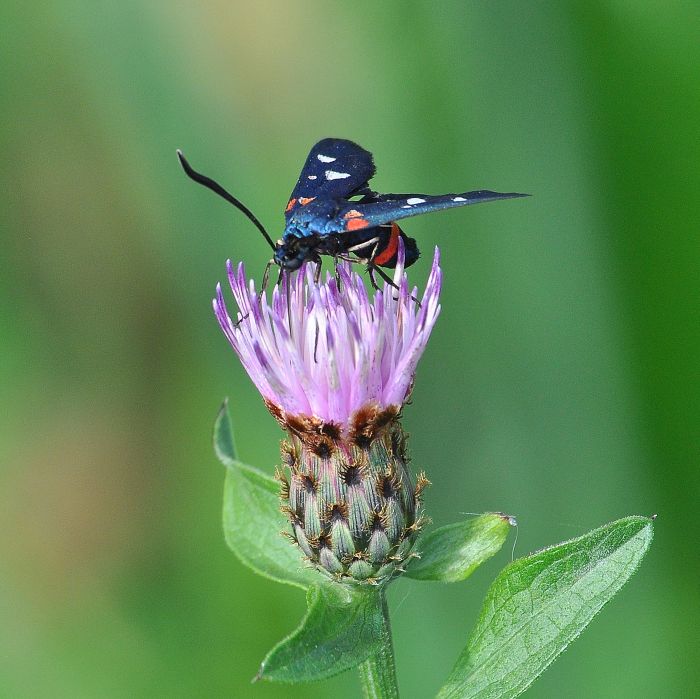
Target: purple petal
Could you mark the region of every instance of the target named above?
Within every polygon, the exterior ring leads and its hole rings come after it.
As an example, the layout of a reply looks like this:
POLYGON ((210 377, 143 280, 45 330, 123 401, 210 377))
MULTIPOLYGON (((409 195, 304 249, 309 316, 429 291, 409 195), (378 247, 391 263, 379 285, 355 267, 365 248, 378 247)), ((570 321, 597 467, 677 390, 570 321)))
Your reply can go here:
POLYGON ((239 356, 248 374, 260 392, 288 414, 303 415, 337 423, 346 428, 354 412, 369 404, 377 404, 381 409, 402 404, 412 383, 416 368, 440 311, 439 298, 442 277, 437 247, 420 307, 416 304, 417 290, 410 291, 404 267, 405 249, 400 239, 397 254, 397 266, 394 283, 398 289, 387 284, 370 297, 361 277, 347 261, 337 265, 338 282, 329 272, 318 285, 314 281, 316 266, 308 263, 287 283, 286 278, 268 294, 258 295, 253 281, 246 278, 244 265, 227 262, 227 277, 239 310, 238 320, 234 322, 229 315, 220 285, 213 301, 214 313, 226 337, 239 356))

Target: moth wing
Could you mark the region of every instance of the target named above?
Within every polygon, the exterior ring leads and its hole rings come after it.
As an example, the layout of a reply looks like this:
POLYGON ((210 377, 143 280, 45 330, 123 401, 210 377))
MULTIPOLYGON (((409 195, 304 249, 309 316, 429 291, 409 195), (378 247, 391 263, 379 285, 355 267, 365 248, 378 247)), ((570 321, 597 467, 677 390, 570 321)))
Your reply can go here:
POLYGON ((347 199, 356 194, 365 194, 369 192, 368 183, 376 171, 372 154, 353 142, 345 139, 327 138, 315 144, 311 150, 303 167, 297 183, 292 193, 285 212, 288 215, 295 207, 317 198, 328 199, 347 199))
POLYGON ((411 194, 391 194, 375 195, 358 202, 347 202, 339 206, 337 214, 327 225, 327 230, 335 232, 353 231, 368 227, 374 227, 401 219, 436 211, 492 201, 522 197, 530 195, 517 193, 502 193, 484 190, 463 193, 439 195, 411 194))

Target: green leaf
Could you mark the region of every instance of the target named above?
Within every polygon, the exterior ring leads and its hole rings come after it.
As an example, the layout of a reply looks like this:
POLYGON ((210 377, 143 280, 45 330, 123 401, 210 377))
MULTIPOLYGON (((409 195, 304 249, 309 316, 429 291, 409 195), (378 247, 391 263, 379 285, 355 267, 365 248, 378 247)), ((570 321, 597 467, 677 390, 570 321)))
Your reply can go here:
POLYGON ((507 537, 513 518, 499 513, 487 513, 472 519, 442 527, 428 534, 419 540, 417 548, 421 558, 412 560, 406 572, 407 576, 415 579, 454 582, 466 579, 482 563, 499 551, 507 537))
POLYGON ((233 462, 228 466, 224 487, 223 524, 226 543, 241 561, 259 574, 277 581, 305 588, 319 581, 321 575, 309 567, 303 559, 303 554, 297 546, 282 536, 281 532, 289 528, 288 522, 279 508, 279 484, 273 479, 254 468, 239 462, 233 462))
POLYGON ((232 426, 228 410, 228 399, 225 399, 220 408, 215 421, 213 435, 214 448, 217 456, 224 465, 229 466, 237 459, 232 426))
POLYGON ((227 467, 224 487, 223 526, 227 544, 243 563, 259 574, 277 581, 306 588, 322 579, 319 573, 308 567, 299 548, 281 535, 281 531, 289 529, 289 524, 279 508, 279 484, 272 478, 252 467, 235 460, 233 444, 233 434, 225 403, 217 416, 214 432, 215 449, 220 459, 227 467))
POLYGON ((262 663, 256 678, 282 682, 299 682, 320 680, 357 666, 378 650, 381 643, 384 620, 382 608, 382 589, 377 587, 361 586, 351 587, 334 581, 310 587, 307 594, 308 611, 298 628, 288 637, 271 650, 262 663))
POLYGON ((651 519, 632 516, 610 523, 583 536, 517 560, 502 571, 488 591, 479 619, 467 645, 437 699, 507 699, 521 694, 582 631, 596 614, 615 594, 637 569, 652 540, 653 532, 651 519))

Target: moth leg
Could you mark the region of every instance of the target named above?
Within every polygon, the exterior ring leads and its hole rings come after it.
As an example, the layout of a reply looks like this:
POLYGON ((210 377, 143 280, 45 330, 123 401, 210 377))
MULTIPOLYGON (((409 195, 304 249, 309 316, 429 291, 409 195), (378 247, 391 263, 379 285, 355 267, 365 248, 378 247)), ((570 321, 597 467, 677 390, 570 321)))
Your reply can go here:
POLYGON ((274 260, 271 259, 266 265, 263 275, 260 291, 258 296, 259 300, 266 291, 269 280, 271 266, 274 264, 274 260))
POLYGON ((386 282, 395 289, 398 290, 398 288, 391 278, 382 271, 377 265, 372 262, 376 255, 380 240, 379 236, 368 240, 351 247, 347 248, 346 252, 352 252, 356 253, 361 250, 373 246, 372 253, 366 258, 352 258, 342 255, 338 255, 336 259, 342 259, 357 264, 365 264, 372 287, 376 291, 380 290, 373 273, 377 272, 382 278, 386 282))
POLYGON ((314 343, 314 351, 313 355, 314 359, 314 363, 318 363, 317 357, 317 353, 319 336, 320 329, 318 320, 317 318, 316 323, 314 343))
POLYGON ((240 314, 238 314, 242 316, 232 326, 234 330, 237 330, 242 323, 249 317, 250 313, 246 313, 245 315, 240 314))
POLYGON ((375 290, 380 290, 373 275, 376 270, 385 281, 389 281, 390 285, 397 289, 399 288, 394 283, 378 266, 373 263, 373 261, 376 256, 379 243, 379 238, 375 238, 376 241, 369 258, 365 261, 367 268, 369 277, 372 285, 375 290))
POLYGON ((348 262, 352 264, 361 264, 366 265, 367 262, 368 261, 362 258, 350 257, 343 254, 337 254, 334 259, 337 261, 344 261, 348 262))
MULTIPOLYGON (((393 279, 386 274, 380 267, 376 265, 370 260, 367 264, 370 278, 375 290, 379 290, 373 276, 373 272, 377 272, 382 279, 390 286, 394 289, 398 291, 399 287, 394 283, 393 279)), ((419 300, 413 296, 409 297, 416 303, 419 308, 422 306, 419 300)))
POLYGON ((321 276, 322 266, 322 262, 320 257, 313 261, 317 265, 314 274, 314 283, 318 286, 321 276))
POLYGON ((371 257, 373 257, 377 246, 380 241, 380 237, 376 237, 362 242, 354 246, 347 248, 346 252, 356 252, 364 249, 373 245, 375 246, 375 250, 373 250, 371 257))
POLYGON ((341 259, 348 259, 346 258, 342 258, 337 254, 333 256, 334 264, 335 277, 338 290, 342 292, 342 287, 341 278, 338 269, 338 264, 341 259))
MULTIPOLYGON (((366 267, 367 263, 367 260, 361 258, 351 257, 340 253, 335 256, 336 266, 338 261, 343 261, 347 262, 351 264, 360 264, 366 267)), ((336 267, 336 278, 338 285, 339 291, 342 291, 342 281, 338 272, 337 265, 336 267)), ((376 285, 372 286, 377 289, 376 285)))
MULTIPOLYGON (((287 307, 287 317, 290 336, 293 336, 293 331, 291 303, 291 272, 287 271, 284 275, 285 283, 285 292, 287 307)), ((280 269, 280 277, 278 283, 282 280, 283 273, 282 269, 280 269)))
POLYGON ((378 268, 372 263, 372 259, 376 256, 377 249, 381 239, 377 236, 354 246, 347 248, 346 253, 354 252, 359 258, 352 258, 341 255, 337 256, 340 258, 356 264, 363 264, 367 269, 372 288, 376 291, 380 290, 378 285, 374 276, 374 270, 378 268), (374 246, 369 256, 364 258, 359 257, 358 252, 370 246, 374 246))
POLYGON ((394 288, 398 290, 398 288, 390 277, 383 272, 378 266, 371 262, 371 258, 363 258, 351 257, 340 254, 335 258, 354 264, 360 264, 364 266, 368 273, 373 289, 378 291, 380 288, 376 283, 374 276, 375 271, 394 288))
POLYGON ((367 264, 366 266, 371 284, 372 288, 376 291, 380 291, 380 287, 378 285, 374 276, 374 271, 379 269, 375 265, 367 264))

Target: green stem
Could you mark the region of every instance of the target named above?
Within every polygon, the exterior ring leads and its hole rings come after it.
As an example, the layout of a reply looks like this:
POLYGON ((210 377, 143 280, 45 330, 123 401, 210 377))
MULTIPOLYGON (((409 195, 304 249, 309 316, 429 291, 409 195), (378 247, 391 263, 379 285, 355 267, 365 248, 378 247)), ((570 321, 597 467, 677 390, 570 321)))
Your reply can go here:
POLYGON ((398 685, 397 681, 392 638, 388 607, 383 589, 380 593, 382 601, 383 623, 380 631, 381 643, 379 649, 358 667, 365 699, 399 699, 398 685))

